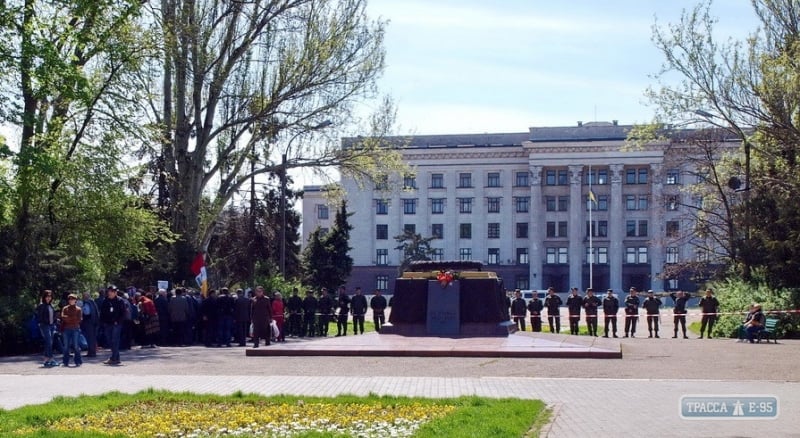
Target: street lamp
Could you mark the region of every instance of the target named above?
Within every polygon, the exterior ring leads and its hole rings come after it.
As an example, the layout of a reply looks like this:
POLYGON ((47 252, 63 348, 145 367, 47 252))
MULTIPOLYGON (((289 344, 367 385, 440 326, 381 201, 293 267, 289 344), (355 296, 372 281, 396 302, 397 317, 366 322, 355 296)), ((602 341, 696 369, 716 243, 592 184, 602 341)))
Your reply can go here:
MULTIPOLYGON (((286 279, 286 243, 287 235, 286 231, 287 225, 286 210, 287 170, 287 154, 285 150, 281 157, 280 186, 281 186, 280 199, 281 223, 279 239, 280 243, 279 262, 281 274, 284 280, 286 279)), ((305 130, 299 132, 288 141, 286 151, 291 145, 291 144, 300 134, 325 128, 334 124, 329 119, 322 122, 305 130)))

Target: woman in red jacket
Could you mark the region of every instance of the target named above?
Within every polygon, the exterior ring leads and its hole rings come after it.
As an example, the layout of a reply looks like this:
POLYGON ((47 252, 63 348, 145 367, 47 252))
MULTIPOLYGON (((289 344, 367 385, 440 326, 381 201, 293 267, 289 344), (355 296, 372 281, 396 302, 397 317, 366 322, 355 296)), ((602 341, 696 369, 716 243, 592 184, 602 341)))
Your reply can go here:
POLYGON ((284 325, 285 320, 284 311, 284 304, 281 293, 276 291, 274 294, 272 302, 272 318, 275 322, 278 328, 278 334, 276 338, 276 342, 285 342, 284 325))

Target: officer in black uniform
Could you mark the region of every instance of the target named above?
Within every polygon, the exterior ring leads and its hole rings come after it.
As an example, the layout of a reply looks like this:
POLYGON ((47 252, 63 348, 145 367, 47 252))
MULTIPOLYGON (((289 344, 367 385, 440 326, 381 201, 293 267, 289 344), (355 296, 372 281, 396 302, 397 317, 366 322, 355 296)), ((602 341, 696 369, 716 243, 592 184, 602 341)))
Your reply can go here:
POLYGON ((301 335, 302 331, 302 322, 303 300, 299 297, 297 288, 294 288, 291 296, 288 298, 286 307, 289 314, 288 334, 292 337, 296 337, 301 335))
POLYGON ((510 306, 511 310, 511 316, 513 320, 517 326, 519 330, 524 331, 526 330, 526 326, 525 319, 527 311, 525 299, 521 297, 521 291, 517 288, 514 293, 515 297, 512 301, 510 306))
POLYGON ((670 296, 675 304, 673 311, 674 315, 674 334, 673 338, 678 338, 678 326, 681 325, 684 340, 689 338, 686 333, 686 305, 691 295, 682 291, 675 293, 671 293, 670 296))
POLYGON ((579 327, 580 315, 583 304, 583 298, 579 294, 577 288, 572 287, 570 296, 566 299, 566 304, 569 314, 570 333, 573 335, 579 335, 579 327))
POLYGON ((353 328, 354 334, 364 334, 364 326, 365 316, 368 306, 367 300, 360 287, 355 287, 355 294, 351 300, 351 312, 353 316, 353 328))
POLYGON ((370 307, 373 313, 373 321, 376 331, 380 332, 381 327, 385 322, 385 310, 387 306, 387 302, 385 297, 381 293, 381 289, 375 289, 374 295, 370 301, 370 307))
POLYGON ((351 299, 346 293, 346 289, 344 286, 340 286, 337 298, 337 305, 339 312, 337 322, 337 336, 347 336, 347 329, 348 315, 351 299))
POLYGON ((318 336, 323 337, 327 337, 328 335, 329 325, 334 308, 334 301, 330 296, 327 289, 323 287, 321 290, 321 295, 318 300, 317 313, 318 318, 317 331, 318 336))
POLYGON ((630 337, 635 337, 636 326, 638 321, 638 311, 640 303, 637 289, 631 286, 629 295, 626 297, 624 302, 625 306, 625 333, 624 337, 627 338, 630 333, 630 337))
POLYGON ((300 336, 303 337, 307 336, 314 337, 315 333, 315 321, 318 302, 314 296, 312 290, 307 290, 305 299, 303 301, 304 320, 303 318, 303 329, 300 336))
POLYGON ((586 291, 586 295, 583 299, 583 306, 585 310, 587 329, 590 336, 598 337, 597 330, 598 323, 597 319, 598 309, 601 303, 600 299, 596 296, 595 296, 592 288, 588 288, 586 291))
POLYGON ((655 338, 659 338, 658 331, 659 333, 659 309, 663 302, 658 298, 654 296, 654 292, 652 290, 648 290, 648 295, 643 302, 642 307, 646 310, 647 316, 647 322, 650 339, 653 337, 653 332, 655 332, 655 338))
POLYGON ((613 294, 613 290, 608 288, 607 293, 602 302, 604 313, 604 337, 608 338, 609 328, 610 324, 612 327, 612 333, 614 338, 617 338, 617 313, 619 309, 619 301, 613 294))
POLYGON ((548 287, 548 296, 545 298, 544 305, 548 310, 548 321, 551 334, 552 333, 560 333, 560 307, 563 303, 560 297, 556 293, 554 287, 548 287))
POLYGON ((541 328, 542 322, 541 317, 541 313, 543 309, 543 301, 539 299, 538 294, 535 292, 532 298, 527 307, 531 314, 530 319, 531 324, 533 332, 541 332, 541 328))
POLYGON ((713 294, 713 290, 709 288, 705 292, 705 296, 700 300, 699 304, 703 313, 701 321, 700 339, 702 339, 707 326, 708 328, 707 334, 708 339, 712 339, 712 331, 717 315, 719 306, 719 302, 713 294))

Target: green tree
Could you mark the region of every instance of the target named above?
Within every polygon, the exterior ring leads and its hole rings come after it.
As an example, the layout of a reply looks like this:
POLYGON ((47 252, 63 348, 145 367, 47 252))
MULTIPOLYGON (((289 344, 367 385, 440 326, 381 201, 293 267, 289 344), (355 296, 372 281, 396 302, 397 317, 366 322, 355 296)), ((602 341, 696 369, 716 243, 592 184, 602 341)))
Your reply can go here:
POLYGON ((428 237, 426 238, 419 234, 412 232, 406 229, 403 234, 393 237, 399 245, 395 249, 403 251, 403 258, 398 269, 398 276, 407 270, 411 262, 416 261, 430 261, 435 249, 431 247, 431 242, 436 237, 428 237))
POLYGON ((331 259, 324 242, 326 235, 322 233, 322 229, 318 227, 310 235, 304 251, 302 264, 303 270, 303 283, 317 290, 323 287, 328 287, 329 285, 326 273, 333 269, 330 265, 331 259))
POLYGON ((349 215, 346 208, 346 202, 342 201, 335 218, 333 226, 324 236, 319 228, 310 235, 308 244, 304 253, 303 267, 304 275, 304 283, 316 288, 325 287, 330 290, 334 290, 346 282, 352 272, 353 260, 348 253, 351 248, 349 244, 350 232, 352 228, 347 219, 349 215))

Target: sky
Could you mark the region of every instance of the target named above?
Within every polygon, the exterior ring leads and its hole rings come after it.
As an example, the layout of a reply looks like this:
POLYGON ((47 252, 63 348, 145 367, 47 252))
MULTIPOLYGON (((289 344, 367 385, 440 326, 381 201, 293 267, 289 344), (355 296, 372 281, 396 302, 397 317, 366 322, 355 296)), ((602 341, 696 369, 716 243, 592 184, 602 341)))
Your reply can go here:
MULTIPOLYGON (((621 125, 651 121, 654 110, 645 101, 644 90, 657 82, 651 77, 660 70, 664 58, 651 41, 652 25, 678 22, 682 9, 690 9, 698 2, 693 0, 581 0, 559 1, 534 0, 368 0, 367 10, 371 17, 388 21, 385 44, 387 69, 379 82, 381 92, 392 95, 397 107, 397 134, 403 135, 526 132, 530 126, 570 126, 578 122, 618 120, 621 125)), ((718 0, 712 6, 712 14, 718 17, 717 37, 743 39, 758 26, 749 0, 718 0)))

